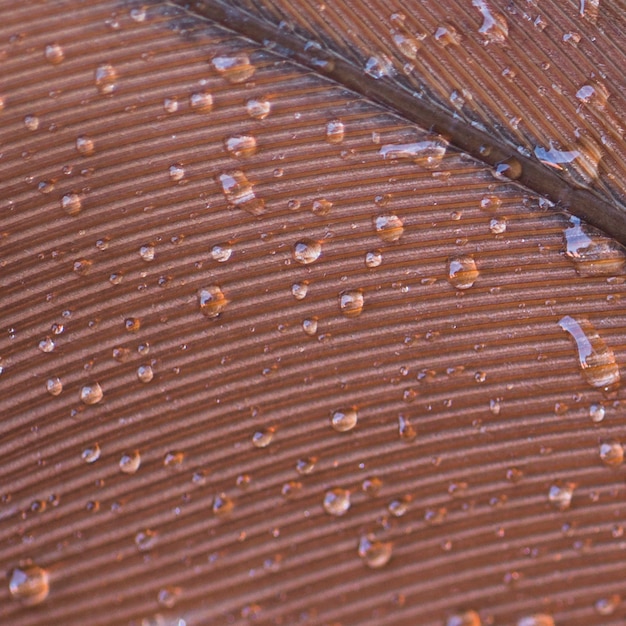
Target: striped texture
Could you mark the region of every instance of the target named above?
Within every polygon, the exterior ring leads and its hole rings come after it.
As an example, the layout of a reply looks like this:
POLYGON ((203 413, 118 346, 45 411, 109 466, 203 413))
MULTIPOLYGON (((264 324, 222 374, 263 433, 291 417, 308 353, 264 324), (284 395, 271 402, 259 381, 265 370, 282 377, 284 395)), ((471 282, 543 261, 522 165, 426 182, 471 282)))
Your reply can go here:
POLYGON ((605 393, 584 383, 573 340, 557 324, 564 315, 591 320, 626 377, 626 318, 624 273, 585 277, 564 254, 564 231, 571 223, 531 194, 493 177, 486 167, 449 148, 436 169, 426 169, 408 159, 383 160, 380 146, 420 142, 429 134, 243 40, 168 5, 142 6, 103 2, 1 4, 1 66, 0 334, 0 570, 8 574, 0 590, 0 622, 24 625, 211 624, 441 624, 464 609, 477 610, 484 624, 513 624, 524 616, 549 612, 559 625, 621 625, 625 607, 602 616, 593 605, 623 591, 624 468, 607 468, 599 458, 600 443, 625 438, 624 388, 605 393), (9 596, 10 571, 29 558, 50 572, 50 592, 44 603, 28 607, 9 596), (218 176, 242 170, 266 209, 259 217, 227 203, 218 176), (394 546, 390 563, 379 569, 367 568, 358 555, 359 539, 370 533, 394 546), (245 83, 230 83, 208 62, 216 56, 248 55, 255 74, 245 83), (455 290, 447 280, 448 259, 473 256, 480 274, 471 289, 455 290), (197 291, 218 284, 229 301, 218 319, 200 313, 197 291), (351 508, 340 518, 323 511, 324 494, 335 486, 351 491, 351 508), (405 230, 398 242, 382 241, 373 224, 381 214, 400 217, 405 230), (226 138, 244 134, 256 138, 257 154, 234 159, 224 147, 226 138), (351 319, 341 314, 338 297, 347 290, 363 291, 364 313, 351 319), (294 244, 308 239, 322 243, 320 259, 304 267, 293 259, 294 244), (332 430, 331 412, 355 406, 360 420, 352 432, 332 430), (547 500, 551 485, 576 484, 570 509, 560 511, 547 500), (104 63, 116 68, 115 92, 99 94, 94 75, 104 63), (101 403, 84 405, 79 390, 97 381, 104 393, 101 403), (134 475, 120 472, 121 456, 139 450, 141 465, 134 475), (262 121, 247 114, 247 101, 270 101, 271 113, 262 121), (342 143, 328 143, 325 126, 338 118, 346 125, 342 143), (200 92, 212 94, 212 111, 193 110, 189 97, 200 92), (82 199, 78 215, 66 214, 60 200, 72 192, 82 199), (56 66, 45 59, 46 45, 60 44, 66 58, 56 66), (276 429, 268 448, 252 446, 255 431, 276 429), (418 432, 414 441, 399 437, 399 415, 418 432), (408 501, 408 512, 396 519, 387 506, 401 497, 408 501), (235 504, 229 515, 213 513, 222 493, 235 504), (102 456, 90 465, 80 455, 97 442, 102 456), (311 474, 298 474, 297 459, 317 458, 311 474), (233 248, 227 262, 211 258, 214 245, 233 248), (58 397, 46 392, 46 380, 58 377, 64 385, 58 397), (92 138, 94 154, 80 155, 75 140, 92 138), (327 216, 310 209, 319 197, 333 203, 327 216), (151 382, 140 382, 136 369, 149 364, 155 373, 151 382), (592 405, 603 405, 606 415, 600 424, 589 419, 592 405), (297 301, 290 291, 295 283, 308 285, 307 297, 297 301), (380 250, 382 265, 366 267, 365 254, 380 250), (301 322, 317 318, 317 335, 304 334, 301 322), (500 200, 495 214, 480 208, 485 198, 500 200), (379 492, 365 493, 364 480, 379 478, 379 492), (172 451, 184 453, 181 465, 163 463, 172 451), (506 220, 505 233, 490 232, 493 219, 506 220), (49 354, 38 347, 47 336, 57 345, 49 354), (184 168, 182 181, 171 180, 172 165, 184 168), (154 260, 142 259, 142 246, 154 246, 154 260), (38 116, 37 130, 25 127, 25 116, 38 116))

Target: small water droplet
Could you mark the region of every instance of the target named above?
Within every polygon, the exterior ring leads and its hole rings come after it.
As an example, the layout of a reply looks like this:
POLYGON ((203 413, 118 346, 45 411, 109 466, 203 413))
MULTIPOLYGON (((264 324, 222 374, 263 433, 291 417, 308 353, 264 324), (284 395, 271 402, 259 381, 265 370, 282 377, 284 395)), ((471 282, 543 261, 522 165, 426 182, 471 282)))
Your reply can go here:
POLYGON ((223 312, 228 303, 228 301, 218 285, 210 285, 198 291, 198 298, 200 309, 203 315, 210 318, 216 318, 223 312))
POLYGON ((296 283, 292 284, 291 288, 291 292, 293 296, 296 300, 302 300, 306 297, 308 290, 308 284, 305 280, 305 282, 296 283))
POLYGON ((233 511, 234 505, 234 501, 228 496, 224 493, 219 493, 214 499, 213 503, 212 510, 214 514, 221 517, 227 515, 233 511))
POLYGON ((36 115, 30 114, 25 116, 23 122, 26 129, 35 132, 39 127, 39 119, 36 115))
POLYGON ((168 172, 170 180, 173 182, 178 182, 182 180, 185 176, 185 169, 180 163, 176 163, 169 166, 168 172))
POLYGON ((117 73, 115 69, 111 64, 106 63, 98 66, 95 71, 95 83, 99 92, 104 95, 113 93, 116 89, 117 73))
POLYGON ((310 264, 317 260, 320 257, 322 249, 321 242, 310 239, 304 239, 294 243, 293 254, 294 260, 301 264, 310 264))
POLYGON ((508 24, 504 15, 491 9, 485 0, 472 0, 472 5, 480 11, 483 18, 483 22, 478 32, 483 35, 487 42, 498 43, 504 43, 508 35, 508 24))
POLYGON ((336 516, 341 516, 347 513, 351 505, 350 496, 351 495, 349 490, 340 488, 332 488, 325 493, 323 504, 324 509, 328 514, 336 516))
POLYGON ((599 423, 603 421, 605 416, 605 407, 601 404, 591 404, 589 410, 589 415, 592 421, 596 423, 599 423))
POLYGON ((382 486, 382 480, 374 475, 373 477, 369 477, 363 480, 361 487, 362 491, 371 497, 375 497, 379 492, 382 486))
POLYGON ((514 157, 510 157, 496 165, 493 171, 493 175, 496 180, 504 181, 511 180, 516 180, 521 177, 523 170, 522 166, 518 159, 514 157))
POLYGON ((404 226, 401 218, 394 214, 383 214, 374 217, 373 222, 376 233, 381 240, 388 243, 398 241, 401 237, 404 231, 404 226))
POLYGON ((326 126, 326 139, 329 143, 336 144, 343 142, 345 131, 345 126, 341 120, 336 119, 328 122, 326 126))
POLYGON ((444 47, 451 45, 459 45, 461 41, 461 37, 454 26, 448 23, 444 23, 438 27, 434 34, 434 38, 436 42, 444 47))
POLYGON ((393 65, 390 59, 384 55, 379 56, 372 56, 367 59, 364 68, 365 73, 377 80, 386 77, 394 75, 393 65))
POLYGON ((506 218, 502 217, 503 218, 491 218, 489 226, 490 232, 493 234, 502 234, 506 231, 507 227, 507 223, 506 218))
POLYGON ((437 137, 417 142, 405 144, 386 144, 381 147, 378 153, 385 159, 409 159, 418 165, 429 170, 435 169, 439 166, 447 151, 448 143, 444 138, 437 136, 437 137))
POLYGON ((408 442, 412 441, 416 438, 417 434, 416 430, 405 415, 399 413, 398 418, 398 432, 400 437, 403 441, 408 442))
POLYGON ((317 332, 318 328, 318 320, 315 316, 310 318, 305 318, 302 322, 302 328, 305 333, 310 336, 314 336, 317 332))
POLYGON ((45 58, 50 64, 57 65, 62 63, 65 58, 65 55, 62 47, 57 43, 52 43, 45 46, 44 53, 45 58))
POLYGON ((163 466, 170 470, 178 470, 182 467, 185 457, 185 452, 176 450, 174 451, 168 451, 165 455, 163 459, 163 466))
POLYGON ((166 113, 174 113, 178 111, 179 105, 178 100, 175 96, 173 97, 168 97, 164 98, 163 104, 163 108, 166 113))
POLYGON ((536 614, 532 615, 523 617, 517 622, 517 626, 555 626, 554 620, 551 615, 545 614, 536 614))
POLYGON ((124 327, 127 332, 138 332, 141 327, 141 319, 134 317, 129 317, 124 320, 124 327))
POLYGON ((600 388, 615 387, 620 381, 620 372, 613 351, 598 334, 594 327, 587 319, 581 318, 577 320, 569 316, 565 316, 558 321, 560 327, 570 335, 576 344, 578 355, 578 360, 581 371, 587 383, 593 387, 600 388))
POLYGON ((282 485, 281 492, 282 497, 287 499, 292 498, 300 492, 302 488, 302 483, 294 480, 290 480, 282 485))
POLYGON ((207 92, 193 92, 189 98, 190 108, 195 111, 198 112, 206 113, 211 111, 213 107, 213 98, 211 94, 207 92))
POLYGON ((124 453, 121 457, 119 463, 119 467, 122 472, 126 474, 133 474, 137 472, 140 467, 141 463, 141 458, 140 454, 138 450, 135 450, 129 453, 124 453))
POLYGON ((455 614, 450 616, 446 622, 446 626, 481 626, 481 620, 479 614, 473 610, 469 610, 462 613, 455 614))
POLYGON ((255 138, 250 135, 236 135, 226 138, 224 141, 225 148, 230 156, 237 158, 245 158, 253 156, 257 150, 257 143, 255 138))
POLYGON ((246 102, 246 111, 249 116, 255 119, 261 120, 266 118, 269 114, 271 110, 271 102, 267 100, 257 99, 251 99, 246 102))
POLYGON ((554 507, 562 511, 569 509, 571 504, 572 499, 576 484, 571 482, 554 484, 549 488, 548 495, 548 500, 554 507))
POLYGON ((263 213, 265 205, 263 200, 256 197, 253 187, 243 172, 239 170, 235 170, 218 176, 218 180, 220 184, 226 200, 231 204, 247 211, 253 215, 257 216, 263 213))
POLYGON ((314 456, 300 459, 296 462, 296 470, 299 474, 303 475, 307 475, 312 473, 314 469, 318 459, 314 456))
POLYGON ((215 56, 211 61, 213 68, 217 71, 219 75, 225 78, 232 83, 241 83, 246 81, 252 77, 255 71, 255 67, 251 63, 248 55, 242 53, 232 56, 215 56))
POLYGON ((89 405, 93 405, 98 403, 102 400, 103 396, 103 392, 101 386, 96 382, 83 386, 80 391, 80 400, 85 404, 89 405))
POLYGON ((38 343, 38 347, 41 352, 45 353, 49 353, 53 352, 56 346, 54 340, 50 337, 46 337, 38 343))
POLYGON ((362 535, 359 541, 358 551, 358 555, 367 566, 374 569, 380 568, 384 566, 388 563, 392 556, 393 546, 392 542, 385 542, 377 539, 371 534, 362 535))
POLYGON ((72 216, 78 215, 82 209, 82 202, 81 198, 78 194, 74 193, 69 193, 62 196, 61 201, 61 208, 68 214, 72 216))
POLYGON ((95 147, 94 142, 89 136, 81 135, 76 138, 75 146, 78 153, 84 156, 88 156, 92 155, 95 151, 95 147))
POLYGON ((54 377, 50 378, 46 381, 46 390, 50 395, 55 396, 59 396, 63 389, 63 383, 59 377, 54 377))
POLYGON ((318 216, 325 216, 329 214, 333 204, 325 198, 318 198, 313 200, 311 209, 312 213, 318 216))
POLYGON ((606 465, 612 467, 616 467, 622 464, 624 459, 624 450, 621 444, 618 441, 613 440, 604 442, 600 445, 600 460, 606 465))
POLYGON ((19 601, 24 605, 31 606, 42 603, 47 597, 49 593, 49 576, 48 571, 28 561, 9 571, 9 591, 12 598, 19 601))
POLYGON ((81 459, 89 464, 93 463, 99 459, 101 454, 100 444, 96 443, 85 448, 81 453, 81 459))
POLYGON ((597 600, 594 604, 594 608, 599 615, 607 616, 613 614, 621 602, 621 598, 618 594, 614 594, 607 597, 601 598, 597 600))
POLYGON ((346 432, 351 430, 356 426, 358 419, 358 413, 356 407, 349 407, 336 410, 331 413, 331 424, 334 430, 338 432, 346 432))
POLYGON ((210 254, 211 258, 216 261, 220 263, 225 262, 229 260, 232 254, 232 249, 229 245, 225 244, 217 244, 211 247, 210 254))
POLYGON ((501 200, 498 196, 492 195, 487 195, 482 198, 480 202, 480 206, 481 210, 491 213, 495 213, 499 209, 501 205, 501 200))
POLYGON ((267 428, 257 431, 253 434, 252 438, 252 442, 255 447, 260 448, 265 448, 270 445, 273 439, 275 432, 275 428, 271 427, 267 427, 267 428))
POLYGON ((371 268, 375 268, 380 266, 382 262, 382 253, 379 251, 368 251, 365 256, 365 263, 366 267, 371 268))
POLYGON ((148 383, 154 379, 154 373, 152 367, 149 365, 140 365, 137 369, 137 377, 140 382, 144 383, 148 383))
POLYGON ((395 499, 390 502, 387 507, 391 515, 395 517, 400 517, 406 514, 408 510, 410 502, 410 498, 406 497, 402 497, 404 498, 395 499))
POLYGON ((136 545, 139 550, 143 552, 151 550, 156 544, 158 540, 158 534, 154 530, 146 528, 146 529, 137 532, 134 539, 136 545))
MULTIPOLYGON (((161 607, 172 609, 176 604, 180 596, 182 591, 180 587, 174 587, 170 586, 159 590, 157 598, 158 603, 161 607)), ((177 623, 182 625, 183 620, 178 620, 177 623)))
POLYGON ((132 20, 139 23, 144 22, 147 16, 146 8, 142 6, 140 7, 131 9, 129 14, 132 20))
POLYGON ((479 276, 479 272, 476 266, 474 259, 470 256, 463 256, 461 257, 453 257, 448 260, 447 278, 451 285, 457 289, 463 290, 471 288, 479 276))
POLYGON ((92 261, 85 259, 79 259, 73 262, 73 271, 78 275, 82 276, 86 275, 89 271, 92 265, 92 261))
POLYGON ((364 304, 364 298, 362 290, 357 289, 355 290, 346 290, 340 293, 339 298, 339 307, 342 314, 347 317, 351 318, 359 316, 362 313, 364 304))

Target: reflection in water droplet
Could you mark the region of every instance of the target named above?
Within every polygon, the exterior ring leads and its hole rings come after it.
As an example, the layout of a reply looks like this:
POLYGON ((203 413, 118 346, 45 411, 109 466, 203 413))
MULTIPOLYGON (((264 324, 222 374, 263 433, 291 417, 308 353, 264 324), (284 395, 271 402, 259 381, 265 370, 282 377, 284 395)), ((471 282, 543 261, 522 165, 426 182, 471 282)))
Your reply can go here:
POLYGON ((575 319, 569 316, 565 316, 557 322, 563 330, 570 334, 576 344, 579 364, 583 375, 588 384, 597 388, 603 388, 615 386, 620 382, 620 372, 613 351, 598 334, 592 324, 586 318, 575 319))
POLYGON ((82 202, 81 198, 78 194, 74 193, 69 193, 62 196, 61 201, 61 207, 68 215, 74 216, 78 214, 82 209, 82 202))
POLYGON ((550 615, 544 614, 536 614, 532 615, 523 617, 517 622, 517 626, 555 626, 554 619, 550 615))
POLYGON ((358 413, 355 407, 349 407, 347 408, 339 409, 331 413, 331 424, 334 430, 341 432, 346 432, 351 430, 356 426, 358 419, 358 413))
POLYGON ((223 77, 232 83, 239 83, 244 82, 251 78, 255 71, 254 67, 251 63, 249 58, 245 53, 232 56, 216 56, 211 61, 213 68, 223 77))
POLYGON ((393 546, 392 542, 384 542, 376 539, 374 535, 369 534, 367 535, 362 535, 359 541, 358 552, 359 556, 367 566, 374 569, 383 567, 388 563, 392 556, 393 546))
POLYGON ((265 448, 271 444, 275 432, 275 428, 269 427, 262 430, 257 431, 253 434, 252 438, 252 442, 255 447, 260 448, 265 448))
POLYGON ((338 120, 332 120, 327 123, 326 130, 326 139, 329 143, 336 144, 343 142, 345 131, 345 127, 342 121, 338 120))
POLYGON ((239 158, 244 158, 253 156, 257 150, 257 145, 256 140, 253 136, 247 135, 237 135, 226 138, 224 141, 225 148, 232 157, 239 158))
POLYGON ((622 464, 624 459, 624 450, 622 446, 618 441, 613 440, 605 442, 600 445, 600 459, 606 466, 616 467, 622 464))
POLYGON ((373 218, 374 227, 376 232, 380 239, 388 243, 398 241, 404 232, 403 220, 394 214, 382 214, 373 218))
POLYGON ((218 179, 225 197, 228 202, 233 205, 241 208, 256 216, 261 215, 264 211, 264 201, 256 197, 253 187, 243 172, 239 170, 229 172, 219 175, 218 179))
POLYGON ((323 502, 324 509, 328 514, 336 516, 343 516, 349 509, 351 504, 350 499, 350 490, 339 488, 332 488, 326 492, 323 502))
POLYGON ((579 217, 571 216, 569 220, 570 226, 564 230, 565 248, 565 255, 572 260, 579 275, 584 276, 612 276, 623 273, 626 263, 626 255, 620 247, 613 240, 598 233, 587 233, 579 217))
POLYGON ((80 399, 84 404, 91 405, 98 403, 102 400, 103 396, 103 392, 101 386, 96 382, 91 384, 83 386, 80 391, 80 399))
POLYGON ((49 394, 53 396, 59 396, 63 389, 63 383, 59 377, 54 377, 46 380, 46 389, 49 394))
POLYGON ((211 94, 207 92, 193 92, 189 98, 190 108, 197 112, 201 112, 205 113, 211 111, 213 107, 213 98, 211 94))
POLYGON ((56 43, 52 43, 45 46, 44 55, 47 61, 52 64, 55 65, 62 63, 65 58, 63 49, 60 45, 56 43))
POLYGON ((225 516, 231 513, 234 507, 234 501, 224 493, 219 493, 214 499, 212 509, 214 514, 218 516, 225 516))
POLYGON ((562 511, 569 509, 570 507, 576 483, 567 482, 562 484, 554 484, 549 488, 548 497, 549 502, 556 508, 562 511))
POLYGON ((293 254, 294 260, 302 264, 310 264, 317 260, 321 254, 322 249, 321 242, 310 239, 304 239, 294 243, 293 254))
POLYGON ((84 449, 81 453, 81 459, 89 464, 93 463, 99 459, 101 452, 99 444, 96 443, 84 449))
POLYGON ((136 533, 135 538, 135 543, 137 547, 140 551, 147 551, 151 549, 156 545, 158 536, 154 530, 149 529, 145 529, 136 533))
POLYGON ((117 88, 116 82, 117 78, 117 73, 114 67, 110 64, 106 63, 98 66, 95 71, 95 83, 98 89, 101 94, 112 94, 117 88))
POLYGON ((203 315, 210 318, 216 318, 223 312, 228 303, 228 301, 218 285, 210 285, 198 291, 198 298, 200 309, 203 315))
POLYGON ((271 105, 270 101, 266 100, 255 99, 251 99, 246 102, 246 111, 249 116, 255 119, 261 120, 266 118, 269 114, 271 110, 271 105))
POLYGON ((436 169, 439 165, 444 157, 448 146, 448 142, 440 136, 435 138, 407 144, 388 144, 384 145, 380 148, 379 153, 385 159, 398 159, 403 158, 412 160, 415 163, 426 169, 436 169))
POLYGON ((124 453, 121 457, 119 463, 119 467, 122 472, 126 474, 133 474, 137 472, 140 467, 141 463, 141 458, 140 454, 138 450, 135 450, 129 453, 124 453))
POLYGON ((479 276, 479 272, 473 258, 469 256, 453 257, 448 260, 448 267, 447 278, 451 285, 457 289, 468 289, 472 287, 479 276))
POLYGON ((49 576, 47 571, 31 562, 26 562, 9 571, 9 591, 12 598, 21 602, 23 605, 30 606, 39 604, 45 600, 49 593, 49 576))
POLYGON ((339 306, 341 313, 345 316, 350 318, 359 316, 362 312, 364 304, 364 299, 362 290, 347 290, 340 293, 339 298, 339 306))
POLYGON ((473 610, 469 610, 462 613, 455 614, 449 617, 446 623, 446 626, 481 626, 481 620, 479 614, 473 610))
POLYGON ((504 15, 498 12, 492 11, 485 0, 472 0, 472 5, 477 8, 481 13, 483 18, 483 22, 478 32, 483 35, 488 42, 499 43, 503 43, 508 36, 508 24, 504 15))

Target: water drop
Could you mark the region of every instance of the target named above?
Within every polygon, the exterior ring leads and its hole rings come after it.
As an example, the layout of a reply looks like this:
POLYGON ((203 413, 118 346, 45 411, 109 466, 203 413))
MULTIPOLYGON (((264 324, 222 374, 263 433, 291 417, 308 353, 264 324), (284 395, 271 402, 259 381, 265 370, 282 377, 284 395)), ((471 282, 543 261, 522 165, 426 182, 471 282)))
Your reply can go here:
POLYGON ((310 264, 317 260, 321 254, 322 249, 321 242, 310 239, 304 239, 294 243, 293 254, 294 260, 301 264, 310 264))
POLYGON ((339 306, 341 313, 345 316, 350 318, 359 316, 362 312, 364 304, 363 290, 357 289, 355 290, 346 290, 340 293, 339 298, 339 306))
POLYGON ((134 8, 130 10, 130 16, 133 21, 140 23, 145 21, 147 14, 146 10, 143 6, 138 8, 134 8))
POLYGON ((82 276, 86 275, 89 271, 92 265, 92 261, 85 259, 79 259, 73 262, 73 271, 78 275, 82 276))
POLYGON ((174 113, 178 111, 179 105, 177 97, 166 97, 163 102, 163 108, 166 113, 174 113))
POLYGON ((305 282, 296 283, 292 284, 291 288, 291 292, 293 296, 296 300, 302 300, 306 297, 308 290, 308 284, 305 280, 305 282))
POLYGON ((50 378, 46 381, 46 390, 50 395, 55 396, 59 396, 63 389, 63 383, 59 377, 54 377, 50 378))
MULTIPOLYGON (((180 587, 167 587, 159 590, 157 597, 157 601, 160 606, 171 609, 175 606, 180 596, 182 591, 180 587)), ((179 625, 184 620, 178 620, 179 625)))
POLYGON ((408 442, 412 441, 416 438, 417 434, 416 429, 412 425, 407 417, 402 414, 398 414, 398 432, 400 437, 403 441, 408 442))
POLYGON ((265 448, 270 445, 273 439, 275 432, 275 428, 269 427, 262 430, 257 431, 253 434, 252 438, 252 442, 255 447, 260 448, 265 448))
POLYGON ((365 263, 366 267, 371 268, 375 268, 380 266, 382 262, 382 255, 380 251, 368 251, 365 256, 365 263))
POLYGON ((9 571, 9 591, 12 598, 21 602, 23 605, 30 606, 39 604, 45 600, 49 593, 49 576, 48 571, 28 561, 9 571))
POLYGON ((355 407, 349 407, 336 410, 331 413, 331 424, 334 430, 338 432, 346 432, 351 430, 356 426, 358 419, 358 413, 355 407))
POLYGON ((578 355, 578 361, 583 375, 588 384, 597 388, 605 388, 617 385, 620 381, 620 372, 613 351, 598 334, 590 322, 584 318, 577 320, 569 316, 565 316, 558 321, 560 327, 570 335, 576 344, 578 355))
POLYGON ((124 327, 127 332, 138 332, 141 327, 141 319, 134 317, 129 317, 124 320, 124 327))
POLYGON ((402 158, 411 160, 422 167, 429 170, 436 169, 440 164, 446 153, 448 145, 447 141, 441 137, 438 137, 408 144, 385 144, 380 148, 379 153, 385 159, 398 159, 402 158))
POLYGON ((299 474, 303 475, 307 475, 312 473, 318 460, 317 457, 306 457, 298 460, 296 464, 296 470, 299 474))
POLYGON ((98 66, 95 71, 95 84, 101 94, 112 94, 116 89, 117 73, 115 69, 111 64, 106 63, 98 66))
POLYGON ((261 120, 266 118, 269 114, 271 110, 271 103, 267 100, 251 99, 246 102, 246 111, 249 116, 255 119, 261 120))
POLYGON ((445 23, 438 27, 434 34, 435 41, 444 47, 451 45, 459 45, 461 41, 461 38, 455 27, 448 23, 445 23))
POLYGON ((302 483, 298 481, 292 480, 287 482, 282 486, 281 491, 281 495, 285 498, 292 498, 298 494, 302 488, 302 483))
POLYGON ((554 619, 550 615, 544 614, 536 614, 532 615, 523 617, 517 622, 517 626, 555 626, 554 619))
POLYGON ((390 502, 387 507, 391 515, 395 517, 400 517, 406 514, 408 510, 410 502, 410 498, 406 497, 402 497, 404 498, 395 499, 390 502))
POLYGON ((82 209, 82 202, 81 198, 78 194, 74 193, 69 193, 62 196, 61 201, 61 207, 68 215, 74 216, 78 214, 82 209))
POLYGON ((345 131, 345 127, 342 121, 336 119, 328 122, 326 126, 326 139, 329 143, 336 144, 343 142, 345 131))
POLYGON ((592 105, 599 109, 603 109, 605 106, 609 96, 609 94, 605 86, 600 83, 595 83, 595 85, 587 84, 583 85, 576 93, 576 98, 583 103, 592 105))
POLYGON ((85 404, 89 405, 93 405, 98 403, 102 400, 103 396, 103 392, 101 386, 96 382, 91 384, 85 385, 81 388, 80 393, 80 400, 85 404))
POLYGON ((579 217, 571 216, 569 220, 570 226, 564 230, 565 248, 565 255, 572 260, 578 274, 582 276, 612 276, 623 273, 626 263, 626 256, 623 251, 613 240, 598 233, 587 232, 579 217))
POLYGON ((577 150, 567 151, 559 150, 553 146, 552 142, 550 142, 550 146, 548 150, 540 146, 535 147, 534 152, 535 156, 543 163, 559 170, 563 169, 560 165, 571 163, 582 155, 577 150))
POLYGON ((465 290, 471 288, 479 276, 479 272, 476 266, 474 259, 470 256, 463 256, 461 257, 453 257, 448 260, 447 278, 450 284, 457 289, 465 290))
POLYGON ((190 108, 195 111, 204 113, 212 111, 213 106, 213 98, 211 94, 207 92, 193 92, 189 98, 190 108))
POLYGON ((570 507, 576 483, 567 482, 565 483, 554 484, 549 488, 548 495, 548 500, 554 507, 562 511, 569 509, 570 507))
POLYGON ((603 598, 598 599, 594 604, 594 608, 599 615, 607 616, 612 615, 621 602, 621 598, 618 594, 613 594, 613 595, 603 598))
POLYGON ((379 79, 393 75, 394 72, 391 60, 387 56, 383 55, 379 57, 375 56, 369 57, 366 62, 364 68, 365 73, 375 79, 379 79))
POLYGON ((222 313, 228 303, 228 301, 218 285, 210 285, 198 291, 198 298, 200 309, 203 315, 210 318, 216 318, 222 313))
POLYGON ((148 529, 144 529, 136 533, 134 540, 136 545, 139 550, 143 552, 151 550, 156 544, 158 539, 158 535, 154 530, 148 529))
POLYGON ((55 343, 51 337, 46 337, 38 343, 38 348, 41 352, 45 353, 49 353, 53 352, 56 346, 55 343))
POLYGON ((256 140, 253 136, 247 135, 237 135, 226 138, 224 141, 224 146, 230 156, 237 158, 244 158, 253 156, 257 150, 257 145, 256 140))
POLYGON ((93 463, 99 459, 101 454, 100 444, 96 443, 92 445, 85 448, 81 453, 81 459, 89 464, 93 463))
POLYGON ((479 614, 473 610, 469 610, 462 613, 455 614, 449 617, 446 623, 446 626, 481 626, 481 620, 479 614))
POLYGON ((332 488, 326 492, 323 502, 324 509, 328 514, 336 516, 341 516, 348 512, 351 505, 350 498, 350 490, 339 488, 332 488))
POLYGON ((501 204, 501 199, 497 196, 493 195, 489 195, 483 197, 480 202, 480 206, 481 210, 492 213, 496 212, 500 208, 501 204))
POLYGON ((141 464, 141 458, 140 454, 138 450, 135 450, 129 453, 124 453, 121 457, 119 463, 119 467, 122 472, 126 474, 133 474, 137 472, 141 464))
POLYGON ((149 365, 140 365, 137 369, 137 377, 140 382, 145 383, 152 381, 154 374, 152 367, 149 365))
POLYGON ((39 118, 35 115, 30 114, 25 116, 23 121, 26 129, 35 132, 39 127, 39 118))
POLYGON ((501 181, 516 180, 521 177, 523 169, 519 160, 514 157, 510 157, 496 165, 495 169, 493 171, 494 178, 501 181))
POLYGON ((418 52, 421 46, 421 44, 419 40, 406 34, 397 32, 392 34, 392 40, 395 45, 401 54, 411 60, 416 60, 418 52))
POLYGON ((404 232, 403 220, 394 214, 382 214, 373 218, 373 222, 376 234, 383 241, 389 243, 398 241, 404 232))
POLYGON ((624 450, 622 446, 618 441, 613 440, 611 441, 603 442, 600 446, 600 460, 606 465, 612 467, 616 467, 622 464, 624 459, 624 450))
POLYGON ((88 156, 92 155, 95 151, 95 146, 93 140, 87 136, 81 135, 76 138, 75 146, 78 153, 84 156, 88 156))
POLYGON ((393 546, 392 542, 384 542, 377 539, 371 534, 362 535, 359 541, 358 551, 358 555, 367 566, 374 569, 380 568, 384 566, 388 563, 392 556, 393 546))
POLYGON ((56 43, 52 43, 45 46, 44 55, 46 60, 53 65, 57 65, 63 62, 65 58, 63 49, 60 45, 56 43))
POLYGON ((318 216, 324 216, 328 215, 333 205, 331 202, 324 198, 318 198, 313 200, 311 209, 312 213, 318 216))
POLYGON ((225 197, 228 202, 233 205, 243 209, 256 216, 261 215, 264 211, 264 201, 256 197, 253 187, 243 172, 239 170, 229 172, 219 175, 218 179, 225 197))
POLYGON ((591 404, 589 408, 589 415, 591 419, 594 423, 599 423, 603 421, 605 416, 605 407, 601 404, 591 404))
POLYGON ((251 63, 249 58, 245 53, 232 56, 216 56, 211 61, 213 68, 223 77, 232 83, 241 83, 246 81, 251 78, 255 71, 254 67, 251 63))
POLYGON ((178 470, 182 467, 185 457, 185 453, 182 451, 168 451, 165 455, 163 459, 163 466, 170 470, 178 470))
POLYGON ((366 494, 371 497, 377 496, 379 492, 382 487, 382 480, 375 476, 364 479, 361 485, 361 490, 366 494))
POLYGON ((185 168, 179 163, 170 165, 168 171, 169 177, 172 182, 179 182, 184 178, 185 174, 185 168))
POLYGON ((508 24, 505 17, 500 13, 491 10, 489 6, 485 0, 472 0, 472 6, 476 7, 481 13, 483 18, 483 22, 478 32, 485 37, 487 42, 499 43, 503 43, 508 36, 508 24))
POLYGON ((424 518, 424 522, 428 525, 433 526, 437 526, 443 524, 447 516, 448 510, 444 507, 441 507, 433 509, 430 508, 425 511, 424 518))
POLYGON ((213 513, 218 516, 225 516, 232 512, 234 505, 233 500, 224 493, 219 493, 214 499, 212 509, 213 513))
POLYGON ((45 180, 39 182, 37 186, 38 191, 43 194, 48 194, 55 190, 55 181, 51 180, 45 180))
POLYGON ((496 235, 506 233, 507 223, 506 219, 503 217, 501 218, 493 218, 490 220, 489 227, 491 233, 496 235))
POLYGON ((314 336, 317 332, 318 328, 318 320, 315 316, 310 318, 305 318, 302 322, 302 328, 305 333, 310 336, 314 336))

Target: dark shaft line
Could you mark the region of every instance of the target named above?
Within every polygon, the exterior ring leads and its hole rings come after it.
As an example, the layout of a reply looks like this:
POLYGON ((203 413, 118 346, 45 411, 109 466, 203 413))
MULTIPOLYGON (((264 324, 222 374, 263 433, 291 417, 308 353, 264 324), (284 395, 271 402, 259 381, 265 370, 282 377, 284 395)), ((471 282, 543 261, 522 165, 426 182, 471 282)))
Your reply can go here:
POLYGON ((444 136, 453 146, 492 167, 505 163, 512 164, 511 171, 521 165, 521 174, 511 181, 522 185, 596 227, 626 246, 626 209, 602 197, 597 191, 566 180, 556 171, 534 158, 519 153, 509 144, 462 120, 449 111, 433 102, 428 102, 404 88, 388 77, 374 78, 336 53, 313 46, 301 37, 270 24, 240 8, 229 5, 226 0, 197 0, 191 3, 174 0, 174 4, 197 16, 209 19, 239 36, 245 37, 275 53, 294 62, 375 103, 401 118, 444 136))

